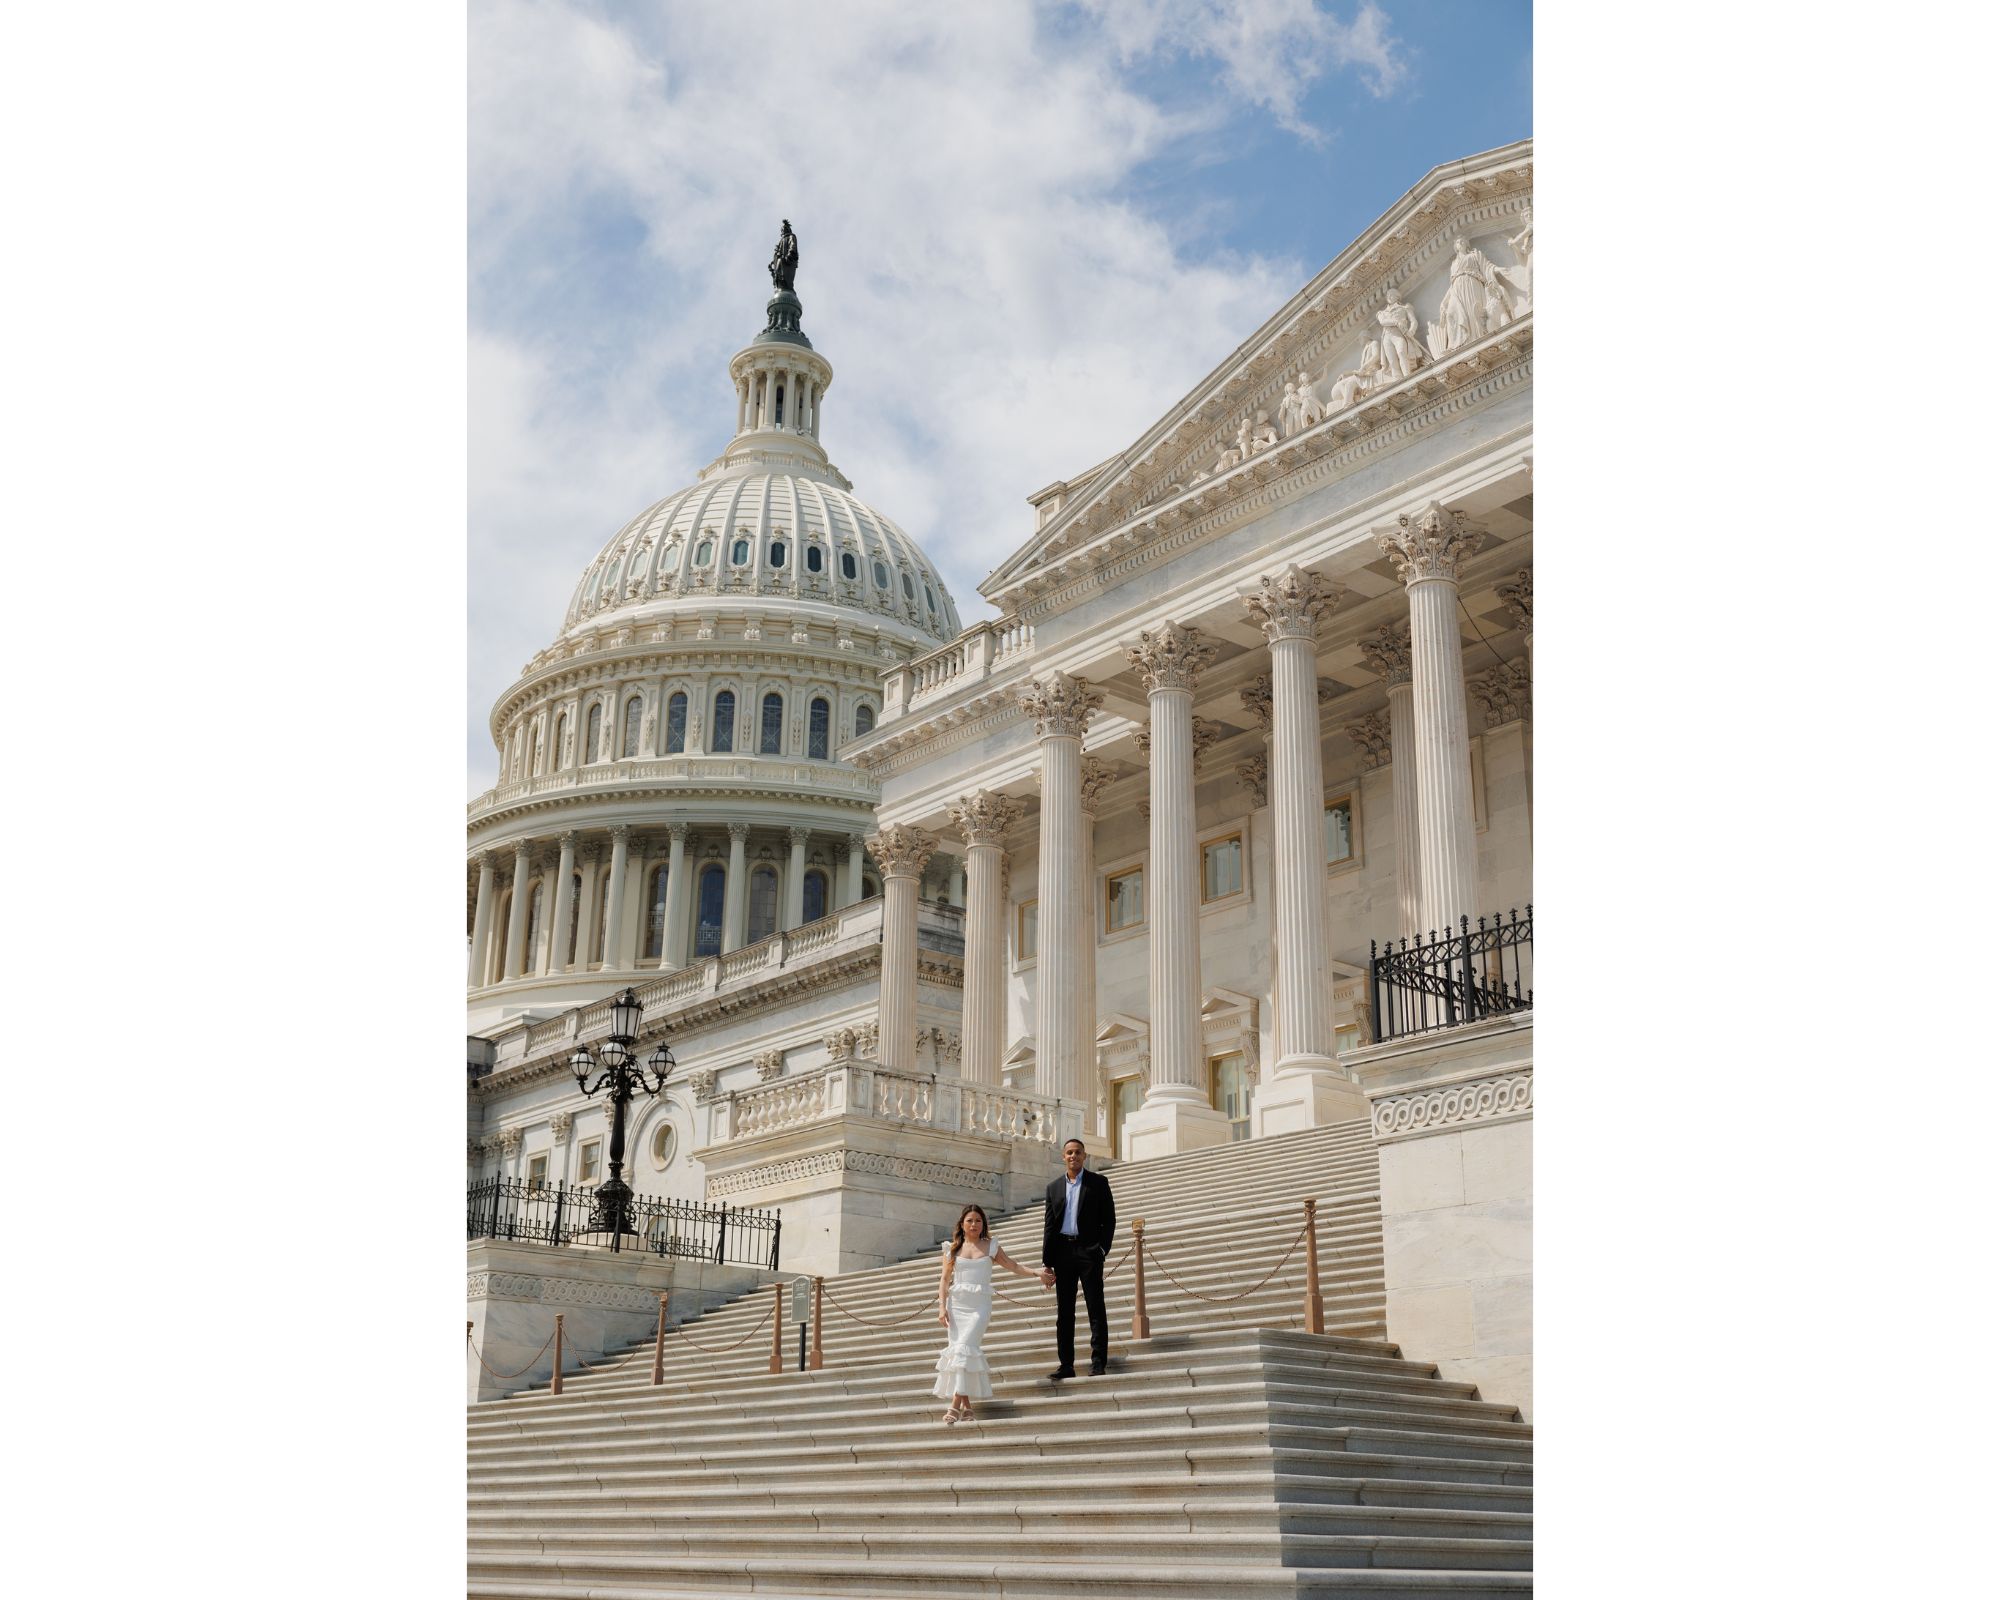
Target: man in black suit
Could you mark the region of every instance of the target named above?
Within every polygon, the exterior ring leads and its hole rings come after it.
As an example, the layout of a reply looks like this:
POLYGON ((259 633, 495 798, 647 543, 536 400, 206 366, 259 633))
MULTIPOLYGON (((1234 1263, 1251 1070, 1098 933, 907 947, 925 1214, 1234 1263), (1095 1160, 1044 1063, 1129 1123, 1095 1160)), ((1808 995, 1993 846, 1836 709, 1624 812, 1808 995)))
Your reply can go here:
POLYGON ((1103 1283, 1104 1264, 1115 1235, 1115 1205, 1110 1185, 1102 1175, 1085 1169, 1085 1147, 1080 1139, 1070 1139, 1062 1148, 1065 1176, 1053 1180, 1046 1191, 1041 1283, 1057 1289, 1057 1340, 1059 1364, 1051 1379, 1074 1377, 1075 1296, 1079 1285, 1083 1288, 1091 1334, 1091 1376, 1107 1371, 1108 1332, 1103 1283))

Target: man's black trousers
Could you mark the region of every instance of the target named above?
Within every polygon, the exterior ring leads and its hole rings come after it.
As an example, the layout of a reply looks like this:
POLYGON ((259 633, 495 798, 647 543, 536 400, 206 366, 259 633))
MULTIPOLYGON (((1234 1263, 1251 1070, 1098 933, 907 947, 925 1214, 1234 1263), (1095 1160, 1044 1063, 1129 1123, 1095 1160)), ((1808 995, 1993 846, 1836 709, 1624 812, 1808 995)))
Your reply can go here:
POLYGON ((1079 1246, 1066 1239, 1058 1242, 1055 1263, 1057 1307, 1057 1349, 1060 1368, 1074 1368, 1075 1300, 1078 1287, 1082 1286, 1090 1328, 1091 1367, 1101 1369, 1106 1366, 1108 1355, 1108 1325, 1105 1307, 1103 1279, 1104 1257, 1096 1248, 1079 1246))

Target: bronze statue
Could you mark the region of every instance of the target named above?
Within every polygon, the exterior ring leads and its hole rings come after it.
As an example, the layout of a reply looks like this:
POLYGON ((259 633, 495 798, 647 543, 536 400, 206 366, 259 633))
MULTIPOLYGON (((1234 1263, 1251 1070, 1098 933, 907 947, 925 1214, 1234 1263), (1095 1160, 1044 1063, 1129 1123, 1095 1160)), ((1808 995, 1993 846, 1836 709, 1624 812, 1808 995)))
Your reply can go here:
POLYGON ((769 269, 775 289, 788 292, 793 290, 799 255, 797 239, 787 218, 782 223, 781 236, 774 250, 769 269))

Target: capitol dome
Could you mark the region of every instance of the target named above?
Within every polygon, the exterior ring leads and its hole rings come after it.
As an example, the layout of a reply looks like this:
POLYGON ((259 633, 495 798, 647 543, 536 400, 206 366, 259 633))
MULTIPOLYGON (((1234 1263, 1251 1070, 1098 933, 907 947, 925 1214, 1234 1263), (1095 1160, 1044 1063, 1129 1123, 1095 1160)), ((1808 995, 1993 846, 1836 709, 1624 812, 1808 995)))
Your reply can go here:
POLYGON ((513 1015, 553 1013, 602 995, 608 984, 673 970, 807 924, 880 891, 863 846, 880 792, 872 776, 837 759, 839 747, 872 730, 882 708, 883 674, 946 645, 960 632, 958 611, 936 568, 907 534, 858 498, 819 442, 823 403, 834 374, 800 327, 801 304, 775 257, 766 328, 728 363, 735 404, 733 436, 693 485, 660 499, 618 530, 581 575, 554 641, 530 660, 491 712, 499 781, 468 805, 469 1031, 513 1015))

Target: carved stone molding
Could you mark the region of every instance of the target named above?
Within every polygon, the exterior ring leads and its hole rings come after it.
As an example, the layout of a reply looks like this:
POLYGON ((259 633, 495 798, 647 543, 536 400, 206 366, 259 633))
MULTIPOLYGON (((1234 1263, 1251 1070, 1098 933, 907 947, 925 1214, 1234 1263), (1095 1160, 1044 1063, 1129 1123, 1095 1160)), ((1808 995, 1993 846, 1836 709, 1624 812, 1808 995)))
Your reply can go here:
POLYGON ((728 835, 732 845, 739 843, 746 842, 751 826, 745 822, 732 822, 727 825, 728 835))
POLYGON ((1262 807, 1268 803, 1268 790, 1269 768, 1267 758, 1261 753, 1238 763, 1235 769, 1238 779, 1252 794, 1255 806, 1262 807))
POLYGON ((1255 719, 1259 727, 1267 734, 1271 731, 1273 723, 1273 691, 1271 674, 1267 673, 1239 689, 1239 698, 1255 719))
POLYGON ((968 845, 998 844, 1004 832, 1018 821, 1023 809, 1020 802, 1012 797, 982 789, 948 807, 948 813, 968 845))
POLYGON ((504 1129, 500 1135, 502 1151, 510 1156, 519 1152, 524 1142, 525 1130, 521 1128, 504 1129))
POLYGON ((1531 1070, 1504 1073, 1442 1088, 1428 1089, 1376 1099, 1371 1114, 1374 1136, 1380 1141, 1423 1134, 1472 1123, 1517 1118, 1530 1114, 1533 1106, 1533 1075, 1531 1070))
POLYGON ((854 1060, 856 1041, 854 1028, 842 1028, 827 1033, 822 1041, 831 1062, 854 1060))
POLYGON ((1364 660, 1370 669, 1392 686, 1410 683, 1412 679, 1412 664, 1410 630, 1407 621, 1383 626, 1358 641, 1364 660))
POLYGON ((1485 728, 1492 729, 1527 716, 1530 708, 1530 677, 1524 665, 1517 661, 1503 663, 1467 680, 1467 689, 1473 701, 1482 708, 1485 728))
POLYGON ((753 1058, 753 1064, 760 1081, 769 1082, 782 1074, 785 1060, 784 1052, 778 1048, 762 1052, 753 1058))
POLYGON ((1463 514, 1433 501, 1419 516, 1399 515, 1397 531, 1378 535, 1377 544, 1391 560, 1400 579, 1407 585, 1430 580, 1458 581, 1462 559, 1483 546, 1485 533, 1466 524, 1463 514))
POLYGON ((1524 632, 1532 632, 1532 569, 1522 569, 1510 580, 1496 586, 1496 592, 1501 600, 1506 603, 1517 627, 1524 632))
POLYGON ((879 1023, 871 1021, 857 1025, 854 1030, 854 1048, 858 1059, 873 1060, 878 1053, 879 1039, 879 1023))
POLYGON ((707 1179, 706 1197, 718 1198, 762 1187, 773 1186, 845 1171, 998 1193, 1001 1187, 1001 1175, 969 1167, 855 1150, 829 1150, 806 1156, 730 1172, 707 1179))
POLYGON ((1260 578, 1258 591, 1243 596, 1243 603, 1270 643, 1288 639, 1314 639, 1320 621, 1335 608, 1344 589, 1319 573, 1307 571, 1293 563, 1277 575, 1260 578))
POLYGON ((1390 763, 1392 756, 1390 722, 1386 713, 1370 713, 1347 725, 1344 730, 1350 739, 1362 752, 1364 770, 1375 770, 1390 763))
POLYGON ((867 838, 866 847, 886 876, 920 876, 937 847, 937 840, 913 827, 896 823, 881 829, 867 838))
POLYGON ((1215 659, 1218 647, 1205 641, 1196 631, 1169 621, 1156 630, 1141 632, 1139 644, 1125 647, 1123 654, 1135 670, 1149 693, 1165 688, 1193 691, 1203 670, 1215 659))
POLYGON ((1062 736, 1081 738, 1090 715, 1103 704, 1104 694, 1069 674, 1056 671, 1044 679, 1019 688, 1016 698, 1023 710, 1035 721, 1038 738, 1062 736))
POLYGON ((568 1112, 557 1112, 552 1115, 550 1125, 553 1140, 559 1144, 568 1138, 573 1122, 573 1115, 568 1112))
POLYGON ((1098 814, 1106 789, 1115 781, 1116 774, 1108 763, 1097 757, 1087 756, 1082 758, 1080 780, 1083 811, 1087 817, 1095 818, 1098 814))
POLYGON ((705 1103, 714 1100, 717 1092, 717 1075, 711 1068, 694 1071, 690 1076, 689 1083, 697 1102, 705 1103))
POLYGON ((477 1139, 468 1139, 466 1149, 468 1163, 476 1163, 482 1161, 486 1152, 484 1141, 477 1139))
POLYGON ((689 824, 685 821, 675 821, 669 823, 667 829, 670 840, 679 840, 684 846, 689 830, 689 824))

